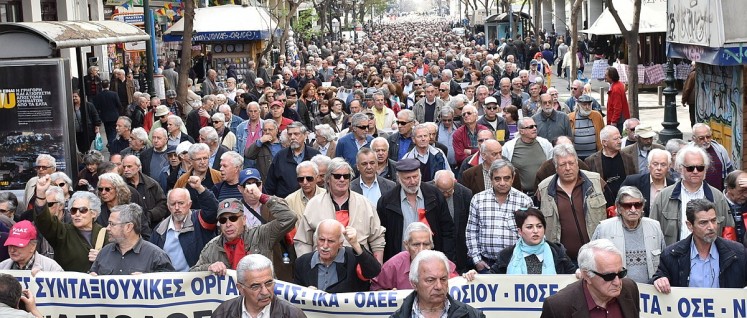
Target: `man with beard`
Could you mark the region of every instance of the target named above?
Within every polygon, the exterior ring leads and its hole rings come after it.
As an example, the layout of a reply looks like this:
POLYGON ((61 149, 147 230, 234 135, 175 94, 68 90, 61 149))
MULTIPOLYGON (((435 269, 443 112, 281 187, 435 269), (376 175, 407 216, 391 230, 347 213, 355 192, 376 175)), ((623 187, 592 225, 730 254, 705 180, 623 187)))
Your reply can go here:
POLYGON ((592 110, 592 98, 587 95, 582 95, 578 100, 578 106, 576 110, 568 115, 573 143, 579 157, 582 161, 602 148, 601 141, 598 135, 605 125, 602 116, 598 111, 592 110))
POLYGON ((384 262, 402 250, 403 234, 406 228, 410 223, 418 221, 429 225, 434 233, 434 249, 444 252, 452 260, 456 259, 455 240, 455 227, 449 211, 447 202, 438 189, 432 184, 421 182, 422 177, 420 168, 421 164, 417 159, 403 159, 397 163, 398 177, 399 183, 394 189, 382 195, 377 205, 377 211, 382 224, 386 229, 386 246, 384 252, 384 262))
POLYGON ((193 176, 189 178, 190 186, 197 190, 199 197, 197 201, 197 209, 191 209, 193 203, 187 190, 183 188, 176 188, 169 191, 167 205, 171 214, 155 227, 150 240, 154 244, 164 250, 168 255, 176 271, 185 272, 196 263, 202 250, 207 243, 215 237, 215 231, 217 222, 216 218, 218 203, 213 193, 200 184, 198 177, 193 176))
POLYGON ((697 199, 689 201, 685 210, 687 219, 686 224, 692 234, 670 246, 662 253, 657 271, 652 279, 654 287, 660 292, 667 294, 671 293, 671 287, 726 288, 744 288, 747 284, 747 274, 744 270, 747 263, 744 246, 738 243, 719 237, 718 232, 719 225, 717 219, 716 205, 705 199, 697 199))
POLYGON ((713 139, 711 129, 708 125, 702 123, 698 123, 692 126, 693 136, 691 145, 695 145, 703 149, 709 155, 711 163, 710 169, 706 171, 706 182, 720 191, 723 191, 724 180, 727 174, 735 169, 729 153, 723 146, 713 139))
POLYGON ((267 173, 264 190, 267 194, 274 195, 281 197, 286 197, 299 188, 296 178, 295 168, 300 162, 309 160, 313 157, 319 154, 318 150, 306 146, 305 142, 307 135, 306 127, 301 122, 294 122, 287 127, 287 132, 290 142, 290 146, 279 151, 273 158, 269 169, 267 173))
POLYGON ((569 119, 565 112, 559 111, 554 108, 553 100, 551 94, 542 94, 540 97, 540 104, 541 112, 535 113, 532 117, 537 125, 537 135, 548 140, 553 140, 560 136, 569 136, 572 132, 569 119))
POLYGON ((634 164, 638 167, 639 174, 648 172, 648 162, 647 157, 649 152, 653 149, 658 149, 665 150, 664 146, 653 142, 656 135, 651 126, 646 124, 641 124, 636 129, 636 136, 637 142, 622 149, 621 152, 629 154, 633 159, 634 164))

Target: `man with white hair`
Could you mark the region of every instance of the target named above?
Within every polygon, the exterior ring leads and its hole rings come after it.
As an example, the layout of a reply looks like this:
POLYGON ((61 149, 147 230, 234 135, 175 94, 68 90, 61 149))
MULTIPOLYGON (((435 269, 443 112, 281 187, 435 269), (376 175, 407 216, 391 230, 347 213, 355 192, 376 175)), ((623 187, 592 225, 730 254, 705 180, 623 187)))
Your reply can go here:
POLYGON ((396 161, 389 159, 389 143, 386 138, 380 137, 375 137, 370 143, 370 147, 376 155, 377 165, 377 171, 378 175, 383 177, 388 180, 392 181, 397 182, 396 173, 396 161))
POLYGON ((225 118, 224 125, 228 127, 234 134, 237 134, 238 125, 242 123, 242 119, 238 116, 234 115, 231 108, 228 104, 223 104, 218 107, 219 112, 224 114, 225 118))
POLYGON ((710 158, 712 169, 707 170, 705 179, 707 183, 720 191, 724 190, 724 181, 728 173, 735 169, 730 154, 723 146, 713 139, 713 137, 710 126, 703 123, 697 123, 692 127, 693 136, 691 145, 695 145, 701 148, 707 153, 710 158))
POLYGON ((129 185, 136 189, 138 194, 144 203, 143 212, 148 218, 149 223, 148 226, 157 224, 168 215, 168 210, 166 204, 166 198, 163 191, 156 180, 142 172, 142 165, 140 159, 133 155, 128 155, 123 158, 123 177, 127 183, 129 185))
POLYGON ((638 173, 638 168, 630 154, 621 152, 621 138, 618 128, 609 124, 600 131, 600 137, 602 145, 602 149, 588 157, 584 160, 591 171, 598 173, 607 184, 608 189, 605 193, 605 198, 609 208, 613 204, 616 194, 627 176, 638 173))
POLYGON ((222 154, 220 158, 220 166, 219 170, 221 175, 222 181, 214 186, 211 190, 215 195, 219 202, 229 198, 241 199, 242 197, 239 187, 239 176, 241 169, 242 171, 244 157, 241 155, 233 151, 229 151, 222 154))
POLYGON ((210 119, 214 112, 215 100, 215 95, 205 95, 202 99, 202 105, 199 107, 194 109, 187 115, 186 122, 187 133, 196 141, 199 139, 199 132, 202 127, 211 126, 210 119))
POLYGON ((416 159, 420 162, 423 181, 427 182, 432 180, 437 170, 450 169, 446 161, 446 155, 439 149, 430 144, 430 130, 427 124, 419 124, 412 130, 415 146, 413 149, 404 155, 401 159, 416 159))
POLYGON ((149 147, 140 154, 140 161, 143 163, 142 172, 146 175, 154 179, 158 178, 162 170, 169 165, 167 154, 167 150, 169 149, 168 140, 168 134, 165 128, 159 127, 152 130, 152 147, 149 147))
POLYGON ((286 129, 290 143, 290 146, 279 151, 273 158, 269 169, 267 173, 264 190, 269 194, 281 197, 286 197, 290 194, 298 189, 298 184, 296 178, 295 168, 300 162, 308 160, 319 154, 318 150, 306 146, 307 129, 301 122, 292 122, 286 129))
POLYGON ((37 156, 35 161, 34 168, 36 172, 36 176, 32 177, 26 184, 24 191, 24 205, 29 205, 29 209, 33 203, 35 192, 35 187, 37 182, 39 178, 54 173, 56 170, 56 159, 48 154, 41 154, 37 156))
POLYGON ((449 170, 439 170, 431 183, 443 194, 453 221, 455 225, 456 248, 456 253, 457 257, 455 261, 457 272, 464 273, 473 268, 471 263, 468 258, 466 242, 466 228, 469 215, 469 208, 473 193, 470 189, 458 183, 453 172, 449 170))
POLYGON ((423 250, 412 260, 409 271, 409 279, 414 291, 404 299, 400 308, 391 315, 395 318, 425 317, 426 313, 431 314, 436 313, 443 317, 459 317, 484 318, 485 316, 482 312, 453 298, 450 294, 448 281, 450 277, 449 261, 443 253, 437 251, 423 250))
POLYGON ((621 152, 629 154, 633 159, 634 163, 638 168, 639 173, 645 173, 649 171, 648 168, 649 164, 647 158, 651 150, 656 149, 665 149, 663 146, 653 141, 656 135, 651 126, 647 124, 642 124, 637 126, 635 136, 636 134, 636 143, 623 148, 621 152))
POLYGON ((226 301, 217 307, 213 312, 213 317, 233 317, 239 313, 245 314, 250 317, 274 317, 297 318, 305 318, 306 316, 303 312, 281 297, 277 297, 274 292, 275 278, 274 267, 272 261, 263 255, 251 254, 244 257, 240 260, 236 269, 237 275, 237 287, 240 293, 239 297, 226 301))
POLYGON ((387 192, 395 187, 395 183, 379 175, 378 174, 378 164, 375 152, 368 148, 362 148, 357 152, 356 168, 360 175, 359 177, 352 180, 350 189, 355 192, 362 194, 375 206, 382 194, 387 192))
POLYGON ((205 96, 213 94, 217 94, 220 90, 217 84, 217 73, 214 69, 210 69, 207 73, 206 79, 202 84, 202 95, 205 96))
POLYGON ((285 199, 291 210, 295 212, 299 219, 301 220, 307 204, 313 197, 326 193, 325 189, 317 185, 317 180, 319 177, 319 170, 317 164, 311 161, 303 161, 296 168, 296 173, 299 186, 299 189, 287 196, 285 199))
POLYGON ((453 75, 452 71, 448 69, 444 69, 441 73, 441 78, 442 82, 449 83, 449 95, 454 96, 460 94, 462 90, 460 85, 453 80, 453 75))
POLYGON ((584 83, 579 80, 574 80, 571 85, 571 95, 565 102, 571 111, 575 111, 578 104, 580 96, 588 96, 590 100, 591 104, 593 110, 599 111, 601 114, 601 106, 597 100, 589 95, 583 95, 584 89, 584 83))
POLYGON ((214 127, 207 126, 200 129, 199 131, 198 142, 206 144, 210 149, 210 156, 208 160, 208 164, 212 169, 219 170, 220 168, 220 159, 223 154, 230 150, 221 144, 220 137, 214 127))

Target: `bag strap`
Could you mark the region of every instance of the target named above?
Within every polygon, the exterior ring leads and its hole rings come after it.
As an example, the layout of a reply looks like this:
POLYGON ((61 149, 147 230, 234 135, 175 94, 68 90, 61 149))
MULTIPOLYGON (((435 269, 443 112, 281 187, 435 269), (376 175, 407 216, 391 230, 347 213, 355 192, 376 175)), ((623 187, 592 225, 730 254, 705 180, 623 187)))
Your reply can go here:
POLYGON ((99 249, 100 251, 104 244, 105 234, 106 236, 106 230, 102 228, 99 232, 97 238, 96 244, 94 249, 98 251, 99 249))

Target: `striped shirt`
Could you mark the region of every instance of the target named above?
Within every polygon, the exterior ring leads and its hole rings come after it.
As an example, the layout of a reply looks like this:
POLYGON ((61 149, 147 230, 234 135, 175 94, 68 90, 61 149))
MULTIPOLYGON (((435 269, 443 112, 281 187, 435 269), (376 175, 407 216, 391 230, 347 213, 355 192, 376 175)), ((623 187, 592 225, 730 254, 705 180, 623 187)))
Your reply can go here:
POLYGON ((492 187, 473 196, 471 201, 468 221, 466 229, 468 254, 475 264, 481 261, 483 257, 494 260, 498 258, 499 253, 502 249, 515 243, 518 239, 518 230, 515 224, 513 213, 520 208, 530 207, 534 204, 531 198, 517 189, 511 188, 505 203, 499 203, 496 199, 492 187))
POLYGON ((574 134, 574 147, 579 158, 585 158, 597 152, 596 135, 597 133, 592 121, 587 117, 583 117, 577 114, 576 115, 574 134))

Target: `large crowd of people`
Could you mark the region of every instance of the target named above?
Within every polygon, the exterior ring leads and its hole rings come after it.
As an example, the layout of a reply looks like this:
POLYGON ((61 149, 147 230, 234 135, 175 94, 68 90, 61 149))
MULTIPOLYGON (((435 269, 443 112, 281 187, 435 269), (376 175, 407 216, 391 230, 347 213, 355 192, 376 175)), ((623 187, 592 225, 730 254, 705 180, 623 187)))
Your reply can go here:
MULTIPOLYGON (((568 304, 578 300, 612 312, 614 317, 632 317, 639 301, 628 303, 637 290, 632 282, 651 283, 664 294, 672 287, 747 287, 744 213, 747 208, 747 174, 735 169, 730 156, 704 123, 694 125, 692 142, 674 139, 660 146, 650 125, 632 117, 615 67, 607 70, 606 79, 612 87, 605 112, 580 81, 570 81, 571 95, 563 101, 551 83, 553 77, 566 77, 569 59, 585 60, 584 52, 569 52, 564 39, 546 36, 485 41, 477 36, 460 37, 451 32, 447 22, 386 23, 360 42, 310 42, 300 47, 296 60, 282 57, 273 69, 264 61, 249 62, 251 70, 242 82, 231 76, 221 83, 215 70, 208 70, 204 78, 190 79, 186 104, 178 102, 175 86, 169 87, 164 100, 139 92, 124 70, 114 70, 111 80, 98 80, 98 68, 92 67, 86 81, 91 127, 75 127, 96 132, 102 124, 108 141, 105 152, 87 149, 91 140, 77 139, 83 163, 79 172, 57 172, 58 159, 41 153, 35 160, 36 176, 27 182, 24 198, 0 192, 0 231, 4 240, 0 268, 39 271, 71 271, 102 275, 174 271, 209 271, 218 275, 237 269, 242 298, 225 303, 216 310, 217 317, 245 310, 254 318, 261 313, 297 317, 305 315, 289 303, 271 296, 275 278, 334 293, 386 289, 415 289, 394 317, 449 316, 480 317, 482 313, 448 296, 448 279, 461 274, 472 280, 479 273, 516 274, 576 274, 581 280, 545 302, 547 317, 570 317, 568 304)), ((174 62, 163 63, 166 82, 177 82, 174 62)), ((13 290, 16 304, 29 299, 13 290)))

